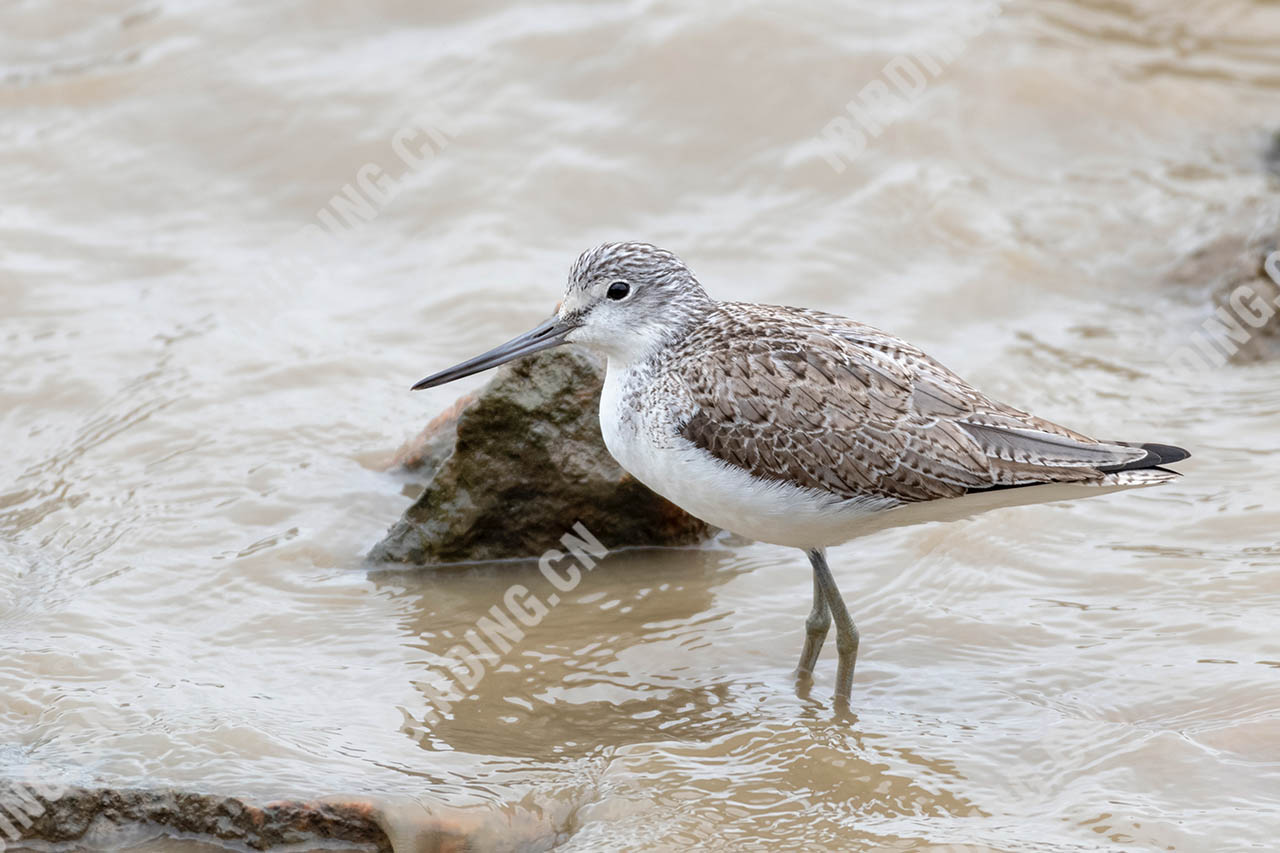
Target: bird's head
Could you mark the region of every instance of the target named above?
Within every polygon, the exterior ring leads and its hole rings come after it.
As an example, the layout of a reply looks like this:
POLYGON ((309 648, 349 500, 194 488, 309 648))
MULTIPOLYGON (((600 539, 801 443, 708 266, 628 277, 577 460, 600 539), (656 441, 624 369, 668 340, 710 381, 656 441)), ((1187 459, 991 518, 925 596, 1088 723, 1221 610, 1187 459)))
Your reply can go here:
POLYGON ((571 269, 565 293, 553 316, 533 329, 481 355, 417 382, 413 390, 438 386, 536 352, 567 343, 581 344, 623 364, 639 359, 665 342, 678 337, 713 304, 687 266, 675 254, 646 243, 606 243, 581 255, 571 269))

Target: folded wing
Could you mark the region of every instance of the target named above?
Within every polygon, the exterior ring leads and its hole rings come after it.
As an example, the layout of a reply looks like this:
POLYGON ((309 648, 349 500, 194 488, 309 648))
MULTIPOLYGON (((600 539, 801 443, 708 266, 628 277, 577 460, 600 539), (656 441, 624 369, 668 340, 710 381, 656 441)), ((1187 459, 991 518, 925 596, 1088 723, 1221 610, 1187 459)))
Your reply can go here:
MULTIPOLYGON (((1038 483, 1098 481, 1108 472, 1171 462, 1177 448, 1098 441, 990 399, 912 345, 863 324, 819 312, 737 304, 731 316, 753 321, 744 335, 717 325, 715 347, 729 358, 684 360, 680 369, 692 402, 692 413, 680 428, 683 436, 718 459, 761 478, 824 491, 840 498, 875 496, 910 502, 957 496, 973 491, 1038 483)), ((691 339, 687 351, 698 352, 699 342, 691 339)))

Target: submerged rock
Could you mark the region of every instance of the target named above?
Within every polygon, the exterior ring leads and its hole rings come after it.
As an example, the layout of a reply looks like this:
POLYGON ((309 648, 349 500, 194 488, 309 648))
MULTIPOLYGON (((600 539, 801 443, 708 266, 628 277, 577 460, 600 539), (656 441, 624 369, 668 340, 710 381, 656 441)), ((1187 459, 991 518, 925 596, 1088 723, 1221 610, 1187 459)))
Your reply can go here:
POLYGON ((216 843, 220 849, 271 850, 281 848, 297 853, 357 853, 426 853, 430 851, 523 851, 551 849, 559 835, 558 825, 568 819, 569 811, 530 810, 516 804, 489 810, 451 808, 414 799, 404 802, 340 798, 262 802, 239 797, 170 789, 100 788, 0 779, 0 851, 47 851, 52 843, 62 850, 105 851, 167 849, 181 839, 190 845, 216 843))
POLYGON ((483 390, 460 400, 397 454, 395 463, 426 478, 424 491, 369 555, 373 561, 421 565, 534 557, 553 547, 578 520, 607 547, 691 545, 709 536, 711 529, 626 474, 605 449, 597 417, 604 370, 598 359, 580 351, 566 349, 547 352, 504 366, 483 390))
MULTIPOLYGON (((46 796, 14 782, 0 782, 0 801, 22 804, 23 817, 18 821, 18 836, 6 839, 24 849, 23 842, 32 841, 72 844, 76 850, 117 850, 160 837, 186 836, 234 843, 259 851, 287 845, 295 849, 361 849, 392 853, 392 847, 375 808, 367 803, 315 802, 289 801, 254 805, 238 798, 169 790, 61 788, 55 796, 46 796)), ((464 832, 442 825, 439 829, 441 842, 455 841, 460 849, 467 840, 464 832)))
POLYGON ((1209 316, 1193 342, 1200 354, 1196 359, 1210 364, 1225 363, 1246 364, 1280 357, 1280 256, 1280 223, 1273 222, 1250 236, 1228 235, 1211 241, 1185 257, 1170 274, 1169 279, 1174 284, 1208 288, 1210 303, 1209 316))
POLYGON ((1280 177, 1280 129, 1272 132, 1269 143, 1264 154, 1264 163, 1269 172, 1280 177))
POLYGON ((1280 358, 1280 284, 1275 277, 1280 266, 1275 259, 1268 261, 1280 242, 1274 235, 1270 239, 1254 242, 1245 263, 1236 275, 1224 277, 1215 287, 1213 294, 1215 315, 1226 318, 1229 361, 1240 364, 1280 358), (1239 329, 1242 333, 1238 339, 1231 335, 1231 329, 1239 329))

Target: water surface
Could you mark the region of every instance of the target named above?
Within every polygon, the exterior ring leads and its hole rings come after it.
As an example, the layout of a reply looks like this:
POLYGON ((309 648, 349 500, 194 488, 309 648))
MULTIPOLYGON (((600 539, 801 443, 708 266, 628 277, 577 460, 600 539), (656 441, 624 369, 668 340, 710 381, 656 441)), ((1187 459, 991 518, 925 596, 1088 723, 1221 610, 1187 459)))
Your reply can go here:
POLYGON ((1279 365, 1170 371, 1170 359, 1208 313, 1206 285, 1167 281, 1180 256, 1217 235, 1246 235, 1278 207, 1262 156, 1280 114, 1280 11, 1268 2, 1013 2, 845 172, 834 172, 814 137, 892 58, 936 49, 971 11, 967 3, 754 3, 703 9, 672 3, 217 3, 100 1, 79 7, 21 3, 0 11, 0 439, 0 733, 8 761, 100 784, 179 787, 264 797, 373 796, 411 808, 440 802, 510 819, 525 836, 569 850, 1268 850, 1280 832, 1279 365), (831 709, 832 647, 807 698, 791 682, 812 587, 801 552, 726 539, 699 550, 613 554, 448 715, 433 721, 429 688, 443 656, 512 583, 543 584, 535 566, 486 566, 443 574, 366 571, 362 556, 407 505, 409 481, 381 470, 390 452, 465 388, 408 394, 411 381, 531 326, 550 310, 576 253, 606 239, 648 239, 681 253, 717 297, 822 307, 902 333, 996 396, 1104 438, 1169 441, 1195 450, 1182 481, 1160 489, 990 512, 967 520, 888 530, 832 551, 831 561, 864 635, 852 716, 831 709), (309 244, 296 236, 371 163, 398 185, 358 227, 309 244), (419 159, 407 166, 393 140, 419 125, 446 131, 419 159))

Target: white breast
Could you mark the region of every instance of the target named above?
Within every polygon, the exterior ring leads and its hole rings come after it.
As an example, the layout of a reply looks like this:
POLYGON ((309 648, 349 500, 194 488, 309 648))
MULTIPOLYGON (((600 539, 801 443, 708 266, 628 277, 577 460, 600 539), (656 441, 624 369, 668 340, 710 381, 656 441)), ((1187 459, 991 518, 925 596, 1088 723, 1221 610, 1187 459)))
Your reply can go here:
POLYGON ((652 378, 610 362, 601 399, 600 422, 606 447, 622 467, 651 489, 705 522, 755 540, 802 548, 824 547, 846 541, 853 534, 856 521, 897 503, 880 499, 845 500, 819 491, 761 479, 717 459, 678 434, 674 422, 662 415, 656 395, 632 394, 652 378))

